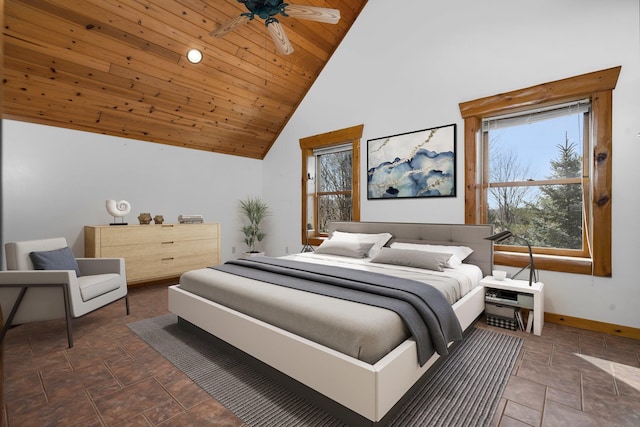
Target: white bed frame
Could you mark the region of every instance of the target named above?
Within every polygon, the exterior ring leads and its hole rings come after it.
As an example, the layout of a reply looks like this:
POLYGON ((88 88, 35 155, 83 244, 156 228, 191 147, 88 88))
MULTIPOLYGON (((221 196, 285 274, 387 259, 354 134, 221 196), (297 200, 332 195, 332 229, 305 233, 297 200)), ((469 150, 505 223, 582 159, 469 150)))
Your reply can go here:
MULTIPOLYGON (((408 339, 379 361, 372 365, 346 355, 319 344, 186 291, 177 285, 169 287, 169 310, 182 318, 336 402, 375 426, 439 358, 437 352, 420 368, 417 358, 416 344, 413 339, 408 339)), ((492 234, 493 228, 488 225, 377 223, 334 223, 331 230, 368 233, 386 231, 392 233, 397 240, 438 244, 455 244, 471 246, 474 250, 469 262, 480 265, 484 275, 490 274, 493 255, 492 242, 483 239, 492 234)), ((484 287, 478 286, 452 306, 464 330, 468 328, 484 310, 484 287)))

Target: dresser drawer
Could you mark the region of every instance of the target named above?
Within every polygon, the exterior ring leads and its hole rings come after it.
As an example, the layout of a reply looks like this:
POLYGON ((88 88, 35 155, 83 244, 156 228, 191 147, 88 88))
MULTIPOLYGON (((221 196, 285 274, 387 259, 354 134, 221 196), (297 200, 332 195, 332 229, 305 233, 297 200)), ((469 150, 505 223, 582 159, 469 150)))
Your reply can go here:
POLYGON ((102 227, 99 232, 100 246, 104 248, 110 246, 118 246, 132 244, 144 244, 175 241, 182 240, 196 240, 203 239, 218 238, 217 233, 218 227, 214 224, 173 224, 163 225, 150 224, 148 225, 137 225, 118 227, 102 227))
POLYGON ((127 273, 127 279, 128 283, 135 283, 169 277, 176 277, 189 270, 207 267, 217 265, 218 254, 216 250, 209 249, 209 250, 192 253, 187 253, 167 254, 160 256, 154 256, 148 255, 129 258, 125 258, 125 266, 127 273))
POLYGON ((147 244, 123 245, 106 246, 101 249, 101 257, 106 258, 121 257, 130 260, 146 258, 152 259, 155 258, 163 258, 174 257, 189 254, 195 254, 207 251, 211 253, 217 246, 217 240, 211 239, 203 239, 192 241, 177 241, 155 242, 147 244))

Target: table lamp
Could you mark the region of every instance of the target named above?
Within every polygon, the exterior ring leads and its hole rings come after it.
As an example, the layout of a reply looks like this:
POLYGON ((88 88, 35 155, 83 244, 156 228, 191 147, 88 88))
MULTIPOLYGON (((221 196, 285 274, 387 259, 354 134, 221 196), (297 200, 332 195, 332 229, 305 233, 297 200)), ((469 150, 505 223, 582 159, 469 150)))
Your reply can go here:
POLYGON ((487 237, 484 239, 493 241, 494 243, 498 243, 511 237, 519 240, 524 242, 528 246, 529 259, 529 263, 522 268, 512 276, 512 279, 516 278, 518 275, 526 269, 529 268, 530 272, 529 277, 529 286, 533 286, 531 284, 538 281, 534 263, 534 260, 531 246, 527 240, 519 236, 512 234, 510 231, 506 230, 487 237))

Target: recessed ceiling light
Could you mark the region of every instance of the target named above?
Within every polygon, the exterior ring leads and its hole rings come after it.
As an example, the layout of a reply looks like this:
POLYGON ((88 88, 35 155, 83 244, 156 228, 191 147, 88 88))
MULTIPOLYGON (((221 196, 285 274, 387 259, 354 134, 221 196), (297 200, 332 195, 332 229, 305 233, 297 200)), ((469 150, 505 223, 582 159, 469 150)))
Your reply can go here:
POLYGON ((187 52, 186 56, 189 62, 196 64, 202 61, 203 56, 201 51, 197 49, 191 49, 187 52))

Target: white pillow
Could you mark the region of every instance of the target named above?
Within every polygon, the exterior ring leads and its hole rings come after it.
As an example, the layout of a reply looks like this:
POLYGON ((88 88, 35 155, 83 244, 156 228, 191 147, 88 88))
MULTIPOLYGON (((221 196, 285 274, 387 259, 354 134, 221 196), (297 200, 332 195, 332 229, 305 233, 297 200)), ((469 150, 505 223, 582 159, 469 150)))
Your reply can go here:
POLYGON ((375 256, 381 249, 393 236, 389 233, 379 233, 375 234, 359 233, 353 233, 334 231, 329 240, 356 243, 372 243, 373 245, 368 254, 369 257, 375 256))
POLYGON ((447 262, 453 255, 452 254, 413 250, 383 247, 379 253, 372 258, 371 262, 404 266, 433 270, 442 272, 444 267, 448 267, 447 262))
POLYGON ((392 248, 418 250, 430 252, 445 253, 453 254, 452 256, 448 261, 448 266, 451 268, 456 268, 460 266, 463 260, 467 258, 473 251, 471 248, 464 246, 434 245, 430 244, 419 244, 395 242, 390 245, 392 248))
POLYGON ((343 241, 335 241, 330 239, 322 242, 321 245, 316 248, 315 253, 318 254, 328 254, 356 258, 365 258, 373 245, 372 243, 347 242, 343 241))

